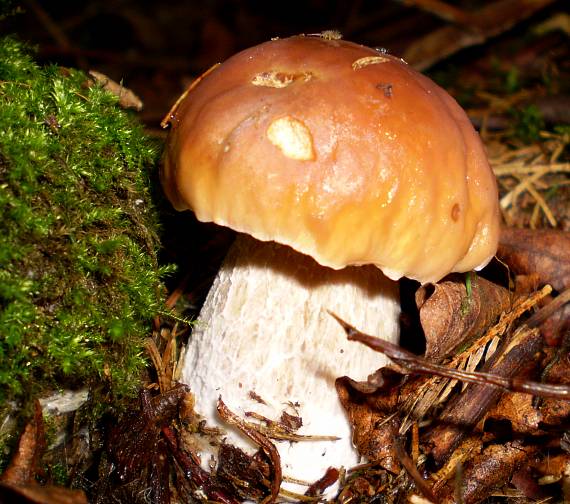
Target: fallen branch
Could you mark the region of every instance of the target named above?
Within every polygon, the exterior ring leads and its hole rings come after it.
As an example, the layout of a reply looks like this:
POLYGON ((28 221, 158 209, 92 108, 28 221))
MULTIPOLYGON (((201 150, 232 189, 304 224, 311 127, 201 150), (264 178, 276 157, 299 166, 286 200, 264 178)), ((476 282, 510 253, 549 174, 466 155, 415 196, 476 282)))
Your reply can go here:
POLYGON ((394 344, 373 336, 362 333, 333 313, 329 312, 339 323, 346 332, 348 340, 360 342, 372 349, 384 354, 397 364, 402 367, 409 373, 434 375, 465 382, 494 387, 508 391, 529 393, 537 396, 565 400, 570 400, 570 386, 548 384, 515 378, 502 377, 492 373, 480 372, 471 372, 450 368, 446 366, 432 363, 421 357, 415 355, 394 344))

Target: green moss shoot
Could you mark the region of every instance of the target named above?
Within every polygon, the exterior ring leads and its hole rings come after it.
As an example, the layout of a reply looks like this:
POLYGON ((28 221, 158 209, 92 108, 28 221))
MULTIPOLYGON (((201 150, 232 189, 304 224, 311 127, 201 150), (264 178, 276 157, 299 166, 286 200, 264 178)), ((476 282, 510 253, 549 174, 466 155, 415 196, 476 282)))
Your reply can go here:
POLYGON ((13 38, 2 38, 0 44, 0 406, 8 400, 26 401, 50 389, 108 385, 106 389, 114 399, 132 395, 139 384, 140 372, 145 364, 142 343, 149 332, 150 322, 162 305, 161 270, 157 263, 157 217, 150 198, 150 175, 157 163, 158 153, 132 117, 118 107, 116 98, 93 83, 83 73, 54 66, 42 68, 35 64, 29 51, 13 38))

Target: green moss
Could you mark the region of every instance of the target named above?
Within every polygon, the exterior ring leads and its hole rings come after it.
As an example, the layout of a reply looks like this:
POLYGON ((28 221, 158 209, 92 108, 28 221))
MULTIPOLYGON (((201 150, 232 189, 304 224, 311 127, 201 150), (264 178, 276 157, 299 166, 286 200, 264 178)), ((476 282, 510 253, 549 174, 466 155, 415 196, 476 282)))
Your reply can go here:
POLYGON ((531 143, 540 140, 540 132, 545 129, 545 122, 540 111, 537 106, 532 104, 519 109, 512 109, 511 114, 515 121, 514 130, 514 136, 521 139, 526 143, 531 143))
POLYGON ((144 362, 142 343, 148 332, 151 319, 161 307, 161 270, 157 263, 157 218, 149 193, 151 171, 156 165, 158 153, 134 120, 118 107, 116 98, 91 82, 82 72, 55 67, 39 68, 22 44, 10 38, 0 39, 0 227, 0 401, 29 399, 48 389, 109 383, 113 398, 129 395, 136 389, 144 362))

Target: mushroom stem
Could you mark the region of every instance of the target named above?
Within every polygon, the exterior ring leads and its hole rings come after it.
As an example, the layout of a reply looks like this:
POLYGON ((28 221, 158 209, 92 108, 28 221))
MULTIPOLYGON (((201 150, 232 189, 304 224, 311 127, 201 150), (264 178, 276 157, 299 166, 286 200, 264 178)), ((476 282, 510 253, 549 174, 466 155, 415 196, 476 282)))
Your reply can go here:
POLYGON ((311 482, 322 476, 328 467, 349 467, 359 461, 352 443, 348 420, 338 400, 334 384, 336 378, 344 374, 361 381, 387 362, 383 356, 367 348, 349 343, 342 329, 326 310, 331 310, 364 331, 379 335, 393 342, 397 340, 399 311, 398 286, 373 266, 351 267, 335 270, 318 265, 312 258, 273 242, 262 242, 241 234, 233 245, 210 290, 182 360, 182 381, 190 386, 196 397, 196 411, 205 417, 209 425, 228 429, 228 442, 246 449, 252 448, 251 442, 221 424, 216 412, 216 401, 220 396, 230 409, 241 415, 253 411, 278 422, 283 411, 302 418, 302 426, 296 434, 339 437, 337 441, 276 442, 281 458, 283 475, 311 482))

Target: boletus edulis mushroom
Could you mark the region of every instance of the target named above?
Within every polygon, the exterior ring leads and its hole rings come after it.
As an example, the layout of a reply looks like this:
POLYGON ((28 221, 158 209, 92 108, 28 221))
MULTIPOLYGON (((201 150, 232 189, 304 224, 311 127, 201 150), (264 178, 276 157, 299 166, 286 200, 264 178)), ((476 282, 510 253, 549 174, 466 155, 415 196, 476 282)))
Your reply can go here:
MULTIPOLYGON (((199 79, 166 117, 171 126, 161 174, 164 191, 177 210, 192 209, 199 221, 214 222, 240 232, 208 295, 184 355, 182 377, 196 396, 196 408, 211 424, 220 425, 215 408, 219 396, 238 415, 251 411, 278 421, 283 410, 303 420, 298 434, 337 436, 337 441, 277 442, 284 475, 310 482, 322 476, 328 467, 349 467, 359 461, 352 445, 349 425, 335 393, 334 379, 345 374, 360 381, 386 363, 379 354, 346 340, 344 331, 326 311, 330 310, 363 331, 394 341, 398 338, 399 292, 396 280, 404 276, 423 282, 436 282, 448 273, 483 268, 496 252, 499 226, 497 187, 481 141, 463 110, 443 89, 396 57, 360 45, 331 37, 299 36, 272 40, 237 54, 199 79)), ((244 447, 250 442, 233 431, 227 441, 244 447)))

